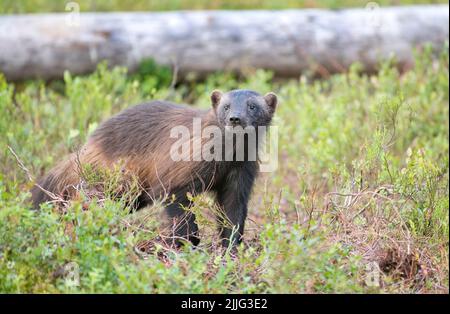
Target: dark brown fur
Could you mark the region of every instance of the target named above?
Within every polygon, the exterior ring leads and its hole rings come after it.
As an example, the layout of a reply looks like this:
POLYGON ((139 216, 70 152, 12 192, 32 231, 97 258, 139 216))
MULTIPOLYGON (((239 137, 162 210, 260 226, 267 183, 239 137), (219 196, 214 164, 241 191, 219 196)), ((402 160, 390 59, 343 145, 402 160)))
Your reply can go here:
MULTIPOLYGON (((174 195, 175 202, 167 202, 166 214, 177 223, 174 233, 174 239, 181 237, 189 239, 194 244, 198 244, 198 228, 193 214, 184 210, 191 205, 186 193, 194 195, 207 191, 215 192, 218 204, 230 222, 239 229, 234 242, 240 242, 243 233, 249 196, 257 173, 258 165, 256 161, 173 161, 170 157, 171 146, 178 139, 169 137, 171 127, 178 125, 186 126, 192 131, 192 118, 201 118, 203 128, 209 125, 224 127, 220 117, 226 115, 221 99, 226 99, 240 103, 253 97, 262 103, 260 118, 265 118, 264 123, 269 125, 276 103, 273 93, 265 98, 256 93, 248 91, 233 91, 226 94, 212 94, 213 110, 199 110, 162 101, 155 101, 135 106, 125 110, 101 124, 78 153, 71 155, 50 171, 32 190, 33 207, 38 208, 40 203, 53 200, 43 189, 65 199, 70 199, 76 196, 76 187, 80 180, 80 165, 88 164, 96 168, 112 168, 119 161, 123 161, 127 171, 136 176, 143 191, 138 200, 137 209, 165 196, 172 200, 174 195), (274 106, 264 105, 264 101, 274 106)), ((224 245, 228 245, 231 237, 232 228, 220 227, 224 245)), ((247 110, 242 106, 236 106, 237 110, 247 110)), ((189 140, 194 143, 194 136, 189 140)))

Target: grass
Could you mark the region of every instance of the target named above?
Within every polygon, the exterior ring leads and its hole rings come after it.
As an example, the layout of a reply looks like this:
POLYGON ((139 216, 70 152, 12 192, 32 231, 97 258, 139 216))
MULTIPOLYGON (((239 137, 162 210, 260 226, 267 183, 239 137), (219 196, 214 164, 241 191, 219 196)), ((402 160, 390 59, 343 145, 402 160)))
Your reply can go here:
MULTIPOLYGON (((348 7, 355 7, 364 8, 369 1, 355 0, 327 0, 323 1, 309 0, 249 0, 245 1, 235 0, 176 0, 167 1, 143 0, 139 1, 125 0, 102 1, 94 0, 80 0, 75 2, 79 4, 81 12, 92 11, 98 12, 105 11, 159 11, 182 10, 216 10, 220 9, 229 10, 256 9, 280 9, 309 8, 336 9, 348 7)), ((66 12, 66 3, 58 0, 24 0, 20 1, 6 0, 1 0, 0 12, 4 14, 56 12, 66 12)), ((375 2, 382 6, 424 4, 449 3, 445 0, 380 0, 375 2)))
POLYGON ((150 62, 143 64, 138 74, 129 75, 124 68, 108 69, 104 63, 91 75, 74 77, 67 72, 63 81, 31 81, 15 85, 0 78, 0 259, 0 292, 26 293, 73 292, 180 293, 350 293, 448 293, 449 245, 448 155, 449 151, 449 59, 447 45, 438 57, 433 57, 429 48, 417 52, 415 68, 401 75, 387 60, 377 73, 369 76, 360 72, 361 67, 356 63, 348 73, 335 75, 326 80, 312 80, 306 76, 287 81, 275 81, 270 72, 257 70, 240 77, 225 73, 212 74, 202 82, 186 80, 171 88, 171 70, 159 67, 150 62), (76 200, 62 213, 45 204, 41 211, 30 211, 28 197, 33 178, 41 175, 65 155, 77 149, 99 122, 124 108, 148 99, 167 99, 205 108, 209 107, 209 93, 216 88, 227 90, 237 87, 254 89, 261 92, 274 91, 279 95, 280 103, 274 123, 279 126, 279 167, 276 172, 260 176, 251 201, 248 225, 244 243, 234 255, 219 248, 211 212, 211 201, 207 196, 197 197, 194 210, 199 217, 202 241, 198 249, 187 246, 176 252, 157 243, 159 205, 130 215, 121 201, 114 201, 108 196, 86 203, 76 200), (79 270, 79 285, 74 283, 70 270, 74 267, 79 270))

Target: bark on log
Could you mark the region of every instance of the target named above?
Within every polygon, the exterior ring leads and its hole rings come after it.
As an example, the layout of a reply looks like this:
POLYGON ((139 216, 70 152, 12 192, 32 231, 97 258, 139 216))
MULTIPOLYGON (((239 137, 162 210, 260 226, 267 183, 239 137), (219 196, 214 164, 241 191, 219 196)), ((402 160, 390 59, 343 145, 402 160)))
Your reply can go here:
POLYGON ((380 59, 395 54, 400 64, 411 64, 413 57, 412 48, 429 42, 440 50, 449 37, 449 5, 433 5, 427 6, 392 7, 375 9, 350 9, 334 11, 320 10, 244 11, 189 11, 162 13, 83 13, 78 16, 74 13, 0 16, 0 69, 10 81, 39 77, 45 79, 61 77, 65 70, 78 74, 91 72, 101 60, 107 59, 110 65, 124 65, 133 71, 142 59, 151 57, 158 63, 177 66, 181 74, 192 71, 203 74, 219 70, 242 70, 248 68, 263 68, 272 70, 281 76, 296 76, 306 70, 332 72, 345 70, 352 62, 359 61, 368 69, 374 68, 380 59))

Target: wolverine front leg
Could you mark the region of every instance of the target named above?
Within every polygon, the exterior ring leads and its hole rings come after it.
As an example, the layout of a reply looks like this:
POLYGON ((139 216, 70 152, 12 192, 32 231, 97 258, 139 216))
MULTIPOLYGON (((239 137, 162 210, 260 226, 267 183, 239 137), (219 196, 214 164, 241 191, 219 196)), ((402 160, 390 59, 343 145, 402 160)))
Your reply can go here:
POLYGON ((218 216, 220 236, 224 247, 228 247, 231 243, 233 246, 240 243, 243 237, 245 222, 247 215, 248 208, 247 207, 251 191, 256 175, 256 165, 245 163, 240 167, 230 171, 222 184, 217 188, 217 201, 221 210, 220 216, 218 216))
POLYGON ((171 203, 166 205, 165 209, 165 213, 169 221, 167 227, 171 230, 166 230, 170 237, 171 245, 178 247, 182 246, 183 239, 189 240, 195 247, 199 244, 200 240, 198 236, 199 232, 198 230, 198 226, 195 220, 195 215, 191 212, 185 209, 191 206, 190 201, 185 198, 181 198, 183 199, 178 199, 171 203))

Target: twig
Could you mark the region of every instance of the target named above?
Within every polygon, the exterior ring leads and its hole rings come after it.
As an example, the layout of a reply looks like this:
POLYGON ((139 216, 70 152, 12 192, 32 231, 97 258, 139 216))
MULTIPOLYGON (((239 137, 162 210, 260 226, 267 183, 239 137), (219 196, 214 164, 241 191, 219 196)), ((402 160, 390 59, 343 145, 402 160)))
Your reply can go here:
POLYGON ((29 169, 25 167, 25 166, 13 149, 8 145, 8 148, 15 158, 20 168, 25 172, 27 176, 29 181, 34 181, 33 177, 30 173, 29 169))
POLYGON ((168 89, 169 89, 169 92, 166 98, 165 98, 166 100, 170 99, 173 95, 175 91, 175 86, 177 82, 178 78, 178 73, 179 69, 177 60, 173 60, 172 65, 173 65, 172 72, 172 80, 170 85, 168 89))
MULTIPOLYGON (((19 166, 26 174, 29 181, 34 182, 34 179, 29 170, 24 164, 12 148, 8 145, 8 148, 15 158, 19 166)), ((37 187, 54 201, 56 202, 60 202, 64 204, 68 203, 60 197, 50 191, 47 190, 37 183, 34 183, 36 187, 37 187)))

